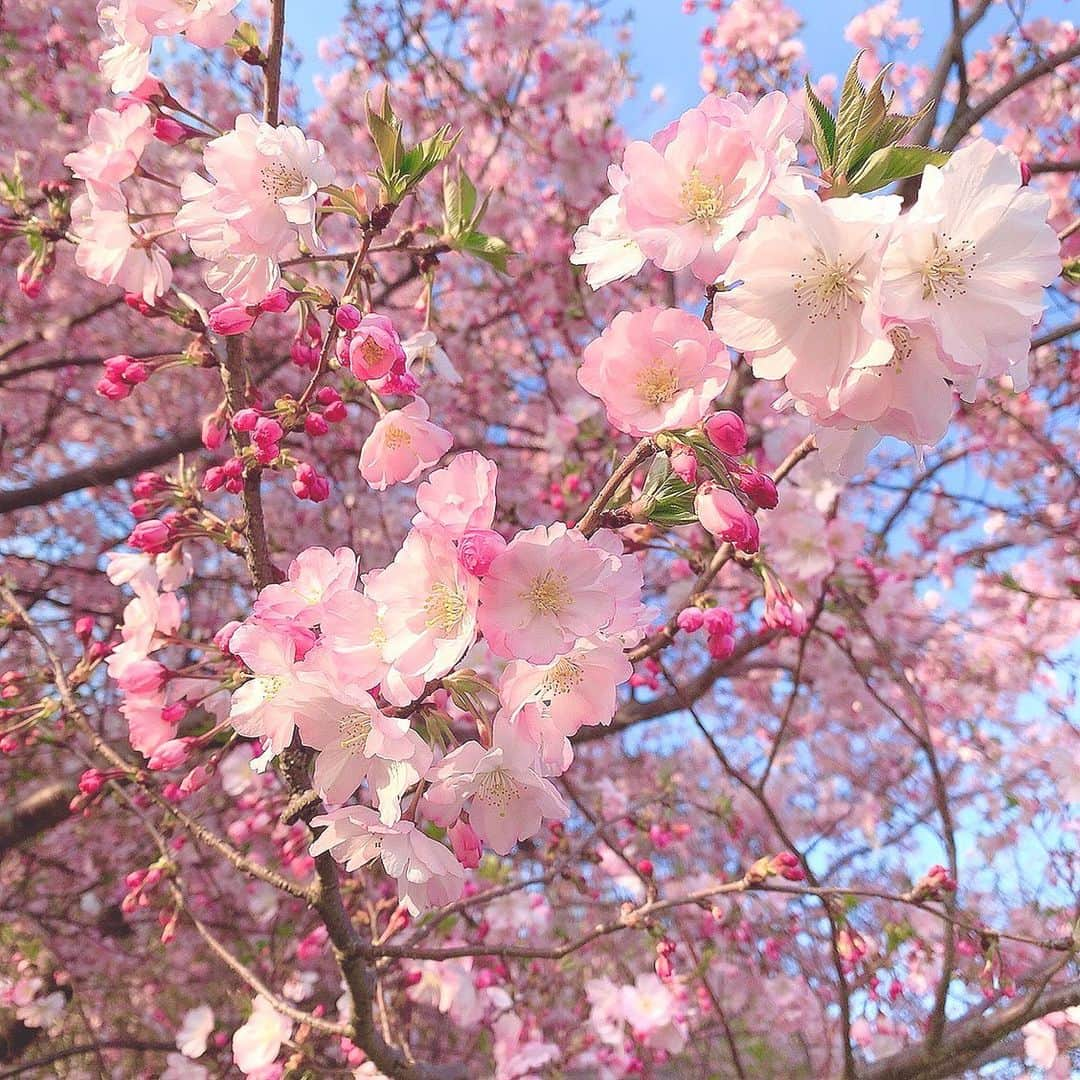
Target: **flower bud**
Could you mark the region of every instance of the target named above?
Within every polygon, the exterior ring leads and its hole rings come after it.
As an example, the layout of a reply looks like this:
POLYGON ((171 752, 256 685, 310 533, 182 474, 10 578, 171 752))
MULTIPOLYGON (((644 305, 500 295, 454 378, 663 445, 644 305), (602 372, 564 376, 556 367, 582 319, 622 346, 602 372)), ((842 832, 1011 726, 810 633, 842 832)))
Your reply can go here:
POLYGON ((476 869, 479 865, 482 853, 482 844, 480 838, 471 825, 461 819, 448 829, 453 851, 459 862, 467 869, 476 869))
POLYGON ((209 313, 209 326, 212 331, 220 335, 227 336, 242 334, 251 329, 255 324, 258 314, 258 308, 250 308, 240 304, 228 301, 215 306, 209 313))
POLYGON ((697 632, 704 625, 705 619, 705 615, 699 608, 691 606, 686 608, 679 612, 676 622, 680 630, 689 633, 697 632))
POLYGON ((723 410, 715 413, 708 418, 703 425, 705 433, 712 445, 725 454, 736 457, 745 452, 748 440, 746 429, 743 420, 734 412, 723 410))
POLYGON ((233 429, 238 432, 250 432, 253 430, 260 419, 260 414, 257 410, 250 408, 243 408, 233 414, 231 422, 233 429))
POLYGON ((730 491, 710 481, 700 488, 695 499, 695 510, 703 527, 719 540, 732 543, 737 549, 747 553, 757 552, 759 544, 759 530, 756 520, 730 491))
POLYGON ((129 537, 128 542, 134 547, 149 554, 160 554, 172 545, 172 534, 170 528, 162 521, 158 520, 142 521, 136 525, 129 537))
POLYGON ((736 480, 740 489, 759 509, 769 510, 773 509, 778 505, 779 499, 776 485, 770 476, 755 470, 739 473, 736 480))
POLYGON ((359 327, 362 319, 362 314, 353 304, 343 304, 335 311, 334 318, 336 324, 341 330, 348 331, 352 331, 359 327))
POLYGON ((470 530, 463 535, 458 546, 458 561, 469 573, 477 577, 482 577, 488 570, 494 560, 506 546, 506 540, 494 530, 470 530))

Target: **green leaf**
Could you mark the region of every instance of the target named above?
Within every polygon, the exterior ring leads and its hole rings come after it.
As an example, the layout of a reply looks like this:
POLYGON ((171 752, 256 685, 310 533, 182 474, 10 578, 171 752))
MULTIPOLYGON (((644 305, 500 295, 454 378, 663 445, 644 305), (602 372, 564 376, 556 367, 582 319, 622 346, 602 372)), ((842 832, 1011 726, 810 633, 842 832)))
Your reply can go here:
POLYGON ((443 178, 443 206, 444 232, 450 236, 456 236, 460 232, 462 220, 462 192, 460 178, 460 165, 456 171, 448 167, 444 169, 443 178))
POLYGON ((940 166, 946 162, 950 155, 946 152, 918 146, 890 146, 873 152, 858 173, 850 182, 850 191, 863 194, 880 189, 895 181, 921 174, 926 165, 940 166))
POLYGON ((879 138, 880 127, 886 118, 890 100, 886 100, 882 89, 889 67, 884 66, 869 89, 864 91, 861 110, 843 142, 838 139, 836 150, 836 163, 838 174, 848 176, 855 170, 857 161, 865 161, 873 151, 888 144, 879 138))
POLYGON ((462 242, 463 249, 475 255, 503 274, 508 274, 507 261, 513 253, 508 244, 500 238, 473 231, 462 242))
POLYGON ((831 169, 834 160, 836 129, 836 122, 832 115, 817 95, 807 77, 805 81, 807 101, 810 107, 808 114, 810 120, 811 138, 819 159, 822 169, 831 169))
POLYGON ((858 66, 865 50, 860 50, 852 62, 845 77, 840 96, 836 125, 835 152, 836 159, 840 160, 844 152, 848 148, 861 120, 866 94, 858 77, 858 66))
POLYGON ((379 110, 372 109, 369 98, 366 104, 368 126, 377 150, 384 172, 390 177, 400 169, 403 153, 400 122, 390 110, 388 94, 384 94, 383 104, 379 110))

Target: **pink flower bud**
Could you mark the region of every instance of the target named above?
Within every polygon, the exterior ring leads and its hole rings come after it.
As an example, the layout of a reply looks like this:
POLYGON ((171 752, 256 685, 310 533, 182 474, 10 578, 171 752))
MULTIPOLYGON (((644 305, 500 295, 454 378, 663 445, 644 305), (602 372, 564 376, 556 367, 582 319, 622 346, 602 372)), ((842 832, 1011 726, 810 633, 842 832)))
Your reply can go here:
POLYGON ((324 407, 324 416, 327 421, 331 423, 337 423, 343 421, 347 418, 347 408, 346 404, 343 400, 339 399, 328 404, 324 407))
POLYGON ((172 543, 172 537, 171 530, 163 521, 157 520, 139 522, 130 535, 128 541, 133 547, 149 554, 158 554, 168 549, 172 543))
POLYGON ((92 616, 82 616, 75 621, 74 627, 74 631, 77 637, 84 642, 92 636, 96 625, 92 616))
POLYGON ((689 633, 697 632, 704 625, 705 617, 704 613, 697 607, 688 607, 679 612, 676 622, 680 630, 689 633))
POLYGON ((209 313, 209 326, 212 331, 223 336, 230 336, 244 333, 251 329, 255 323, 258 315, 258 308, 250 308, 240 304, 226 301, 216 306, 209 313))
POLYGON ((178 767, 186 761, 190 753, 190 740, 185 738, 167 740, 156 748, 149 758, 148 766, 151 771, 168 771, 178 767))
POLYGON ((707 633, 711 635, 734 633, 735 625, 734 617, 727 609, 713 607, 702 613, 702 621, 707 633))
POLYGON ((275 445, 280 442, 284 434, 284 430, 279 422, 275 419, 263 416, 257 420, 252 431, 252 440, 260 446, 266 446, 275 445))
POLYGON ((305 418, 304 426, 307 434, 314 437, 324 435, 329 431, 329 425, 324 416, 318 413, 309 413, 305 418))
POLYGON ((1021 160, 1020 164, 1021 182, 1022 186, 1029 186, 1032 176, 1032 172, 1029 163, 1025 160, 1021 160))
POLYGON ((335 311, 334 318, 336 324, 341 330, 350 331, 357 329, 360 325, 362 318, 361 312, 352 304, 343 304, 335 311))
POLYGON ((234 413, 231 420, 232 427, 235 431, 243 433, 252 431, 260 419, 261 414, 257 410, 250 408, 243 408, 234 413))
POLYGON ((482 853, 482 842, 472 826, 463 820, 458 820, 448 831, 453 851, 459 862, 467 869, 476 869, 479 865, 482 853))
POLYGON ((187 139, 199 134, 196 130, 170 116, 160 115, 154 121, 152 129, 154 138, 170 146, 175 146, 181 144, 187 139))
POLYGON ((132 393, 132 387, 122 382, 118 382, 105 377, 96 384, 95 389, 97 394, 111 401, 118 401, 126 399, 132 393))
POLYGON ((757 552, 759 544, 759 530, 756 520, 730 491, 709 481, 700 488, 695 499, 695 509, 702 526, 718 540, 731 543, 738 549, 747 553, 757 552))
POLYGON ((79 790, 84 794, 90 796, 96 795, 104 785, 106 781, 106 775, 99 769, 92 768, 83 772, 79 780, 79 790))
POLYGON ((735 645, 734 638, 728 634, 714 634, 708 636, 706 644, 710 657, 715 661, 723 661, 733 656, 735 645))
POLYGON ((264 313, 282 313, 288 310, 300 294, 283 287, 278 287, 272 291, 257 305, 259 310, 264 313))
POLYGON ((695 485, 697 480, 698 462, 696 454, 688 447, 684 445, 679 445, 671 451, 670 457, 671 471, 688 485, 695 485))
POLYGON ((219 449, 224 443, 227 433, 226 428, 219 415, 215 413, 204 418, 201 429, 201 437, 203 445, 209 450, 219 449))
POLYGON ((166 103, 170 98, 168 92, 160 81, 151 76, 147 76, 134 90, 130 91, 130 97, 137 101, 160 106, 166 103))
POLYGON ((316 401, 323 406, 327 406, 333 403, 341 400, 339 392, 333 386, 323 386, 316 392, 316 401))
POLYGON ((734 457, 741 455, 746 450, 748 439, 744 421, 734 412, 724 410, 713 414, 704 422, 704 431, 711 444, 724 453, 734 457))
POLYGON ((136 385, 144 382, 149 378, 150 370, 146 364, 136 361, 132 361, 128 366, 122 377, 123 381, 131 385, 136 385))
POLYGON ((477 577, 482 577, 488 570, 494 560, 506 546, 506 540, 499 534, 491 530, 470 530, 463 535, 458 546, 458 561, 469 573, 477 577))
POLYGON ((184 717, 189 709, 185 701, 179 701, 164 707, 161 711, 162 722, 172 725, 177 725, 184 717))
POLYGON ((133 494, 140 499, 148 499, 168 489, 168 483, 162 475, 152 471, 145 471, 137 475, 132 485, 133 494))
POLYGON ((123 379, 128 368, 131 364, 135 362, 133 357, 125 354, 120 354, 108 358, 104 361, 103 366, 107 377, 115 381, 123 379))
POLYGON ((779 499, 778 492, 775 482, 766 474, 754 470, 738 474, 736 479, 740 490, 747 495, 758 508, 768 510, 773 509, 778 505, 779 499))

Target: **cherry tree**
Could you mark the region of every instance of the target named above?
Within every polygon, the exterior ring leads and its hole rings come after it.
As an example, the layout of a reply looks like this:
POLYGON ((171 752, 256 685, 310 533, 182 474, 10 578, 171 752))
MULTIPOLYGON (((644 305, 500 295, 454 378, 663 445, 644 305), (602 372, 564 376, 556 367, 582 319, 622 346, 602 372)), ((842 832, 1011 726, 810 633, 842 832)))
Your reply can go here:
POLYGON ((5 138, 0 169, 2 521, 0 724, 0 1075, 466 1078, 677 1076, 903 1078, 1072 1075, 1080 1053, 1077 880, 1078 400, 1077 29, 1022 4, 953 2, 948 39, 930 44, 898 0, 870 5, 842 28, 853 57, 846 73, 823 73, 800 41, 801 15, 780 0, 685 0, 683 13, 707 24, 698 43, 673 2, 670 46, 700 65, 701 102, 673 116, 656 93, 650 132, 633 139, 618 120, 635 87, 634 22, 591 0, 399 0, 349 5, 339 34, 319 48, 318 104, 302 108, 289 36, 305 5, 231 0, 31 0, 6 13, 5 138))

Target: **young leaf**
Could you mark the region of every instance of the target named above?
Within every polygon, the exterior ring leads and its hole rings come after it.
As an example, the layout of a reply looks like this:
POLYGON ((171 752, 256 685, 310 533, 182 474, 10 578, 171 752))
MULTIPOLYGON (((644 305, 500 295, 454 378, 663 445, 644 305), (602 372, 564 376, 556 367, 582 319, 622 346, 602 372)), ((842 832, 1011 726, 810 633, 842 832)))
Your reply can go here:
POLYGON ((497 271, 504 274, 508 274, 507 261, 513 253, 508 244, 500 238, 473 231, 463 242, 463 248, 494 267, 497 271))
POLYGON ((810 120, 811 138, 823 170, 831 169, 834 161, 836 129, 835 119, 817 95, 807 76, 806 81, 806 96, 809 107, 808 116, 810 120))
POLYGON ((918 146, 892 146, 880 149, 871 154, 862 168, 850 182, 850 191, 863 194, 877 190, 895 181, 921 174, 927 164, 939 166, 945 163, 950 155, 946 152, 918 146))
POLYGON ((836 126, 835 147, 837 161, 841 158, 844 152, 850 145, 861 118, 866 97, 858 75, 858 67, 864 50, 860 50, 854 59, 845 77, 841 92, 836 126))

